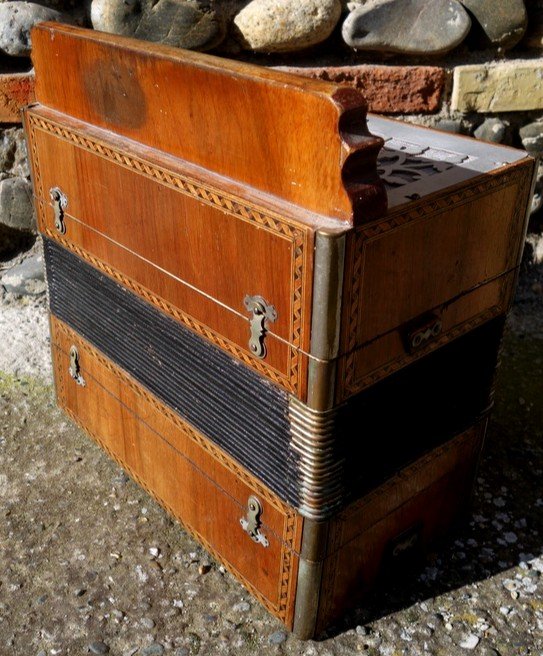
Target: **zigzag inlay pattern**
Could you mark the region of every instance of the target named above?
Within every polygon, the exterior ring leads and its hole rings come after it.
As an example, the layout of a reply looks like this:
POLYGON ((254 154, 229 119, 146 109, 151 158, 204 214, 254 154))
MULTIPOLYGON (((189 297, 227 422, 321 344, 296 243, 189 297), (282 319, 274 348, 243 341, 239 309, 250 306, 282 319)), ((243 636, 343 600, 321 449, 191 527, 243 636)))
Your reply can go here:
POLYGON ((197 444, 250 487, 258 491, 259 495, 271 505, 282 513, 295 516, 293 509, 283 503, 256 479, 252 477, 231 458, 180 418, 177 414, 144 389, 126 373, 114 365, 95 348, 66 326, 55 318, 54 323, 54 331, 64 335, 69 339, 77 343, 81 349, 88 353, 105 368, 110 371, 135 393, 144 399, 179 428, 186 436, 197 444))
MULTIPOLYGON (((44 234, 59 243, 68 250, 74 253, 100 270, 135 292, 145 300, 164 312, 172 316, 192 330, 208 339, 255 369, 259 371, 278 384, 292 391, 297 388, 290 387, 292 379, 288 379, 276 370, 268 366, 262 361, 252 358, 236 345, 193 318, 131 279, 74 244, 46 227, 44 234)), ((297 358, 298 354, 295 349, 291 349, 291 359, 297 358)))
MULTIPOLYGON (((106 265, 53 232, 44 227, 44 232, 120 281, 143 295, 146 299, 174 316, 190 328, 203 335, 291 392, 297 393, 301 390, 303 373, 300 363, 301 357, 299 351, 303 346, 305 323, 303 310, 305 303, 304 275, 307 269, 309 229, 270 211, 247 204, 243 200, 201 183, 187 176, 176 173, 120 150, 39 116, 29 113, 28 118, 37 179, 40 175, 36 139, 33 134, 36 129, 46 132, 106 159, 154 180, 209 205, 216 207, 246 221, 251 222, 289 239, 293 246, 292 273, 290 343, 288 364, 286 376, 266 365, 199 322, 167 303, 144 288, 106 265)), ((44 207, 38 205, 45 226, 44 207)), ((40 195, 44 193, 40 185, 40 195)))
POLYGON ((414 354, 402 356, 390 362, 360 379, 356 379, 356 370, 355 366, 357 350, 346 356, 345 371, 345 396, 350 396, 359 392, 382 379, 390 375, 412 362, 444 345, 458 337, 471 331, 486 322, 504 313, 505 309, 501 304, 494 306, 480 314, 450 329, 439 338, 431 342, 414 354))
MULTIPOLYGON (((289 598, 293 575, 292 568, 294 559, 292 551, 294 544, 296 516, 293 510, 289 508, 285 517, 281 556, 281 568, 279 580, 279 596, 278 603, 274 604, 260 593, 232 564, 225 560, 201 534, 183 520, 173 508, 151 490, 143 479, 117 454, 110 449, 96 432, 90 430, 68 406, 64 386, 63 362, 61 357, 57 357, 55 369, 57 376, 57 391, 59 403, 66 414, 77 424, 115 461, 130 474, 133 479, 172 516, 176 517, 183 527, 189 533, 219 562, 253 594, 266 609, 284 622, 288 621, 289 598)), ((57 324, 56 329, 64 330, 67 335, 72 336, 63 326, 57 324)), ((98 355, 94 348, 85 346, 94 356, 98 355)), ((277 501, 268 495, 265 499, 271 503, 277 501)), ((120 372, 116 369, 109 367, 117 376, 120 372)), ((100 358, 101 363, 107 365, 107 360, 100 358)), ((221 463, 230 468, 228 464, 221 459, 221 463)), ((262 494, 263 489, 258 489, 258 494, 262 494)))

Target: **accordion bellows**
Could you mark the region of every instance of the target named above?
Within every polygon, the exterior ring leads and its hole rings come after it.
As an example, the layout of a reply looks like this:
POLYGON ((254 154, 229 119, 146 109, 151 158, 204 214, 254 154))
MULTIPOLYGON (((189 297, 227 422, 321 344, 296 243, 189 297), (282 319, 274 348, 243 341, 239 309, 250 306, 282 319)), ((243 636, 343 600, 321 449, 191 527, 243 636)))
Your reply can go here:
POLYGON ((522 249, 534 163, 522 152, 367 116, 363 97, 354 90, 230 61, 60 25, 42 24, 33 31, 33 56, 37 80, 37 103, 25 111, 39 225, 44 242, 58 403, 252 591, 264 605, 302 638, 317 634, 366 591, 384 562, 414 545, 422 547, 444 532, 467 505, 485 429, 504 319, 511 302, 522 249))

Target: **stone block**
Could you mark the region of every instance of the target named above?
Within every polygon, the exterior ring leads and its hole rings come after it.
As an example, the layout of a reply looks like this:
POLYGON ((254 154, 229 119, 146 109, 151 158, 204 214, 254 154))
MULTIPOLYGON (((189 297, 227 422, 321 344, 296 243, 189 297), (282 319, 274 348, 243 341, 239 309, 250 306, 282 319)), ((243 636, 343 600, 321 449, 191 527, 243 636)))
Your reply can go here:
POLYGON ((537 110, 543 108, 543 59, 519 60, 491 65, 478 64, 474 65, 459 66, 455 68, 452 98, 452 109, 460 111, 474 111, 488 113, 537 110))
POLYGON ((21 108, 34 101, 34 75, 29 73, 15 73, 13 74, 0 74, 0 123, 12 123, 21 122, 21 108))
POLYGON ((398 66, 376 65, 359 65, 355 66, 319 67, 278 67, 282 70, 295 74, 348 85, 360 90, 366 99, 370 111, 386 114, 427 113, 437 112, 440 108, 443 90, 446 79, 446 73, 442 68, 434 66, 398 66))

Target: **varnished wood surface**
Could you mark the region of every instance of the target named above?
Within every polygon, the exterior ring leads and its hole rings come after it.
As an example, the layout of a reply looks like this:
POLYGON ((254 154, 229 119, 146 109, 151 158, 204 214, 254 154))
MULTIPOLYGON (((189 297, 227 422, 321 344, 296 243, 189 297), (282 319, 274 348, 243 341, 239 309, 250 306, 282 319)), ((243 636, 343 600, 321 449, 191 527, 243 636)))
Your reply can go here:
POLYGON ((338 380, 338 400, 348 396, 410 361, 401 336, 414 324, 425 321, 429 312, 443 318, 443 331, 438 340, 440 344, 471 328, 484 320, 508 310, 514 290, 514 271, 520 264, 534 162, 528 158, 456 186, 389 212, 385 219, 359 228, 348 234, 344 283, 341 352, 348 354, 340 369, 338 380))
POLYGON ((146 159, 136 158, 136 153, 120 150, 103 136, 50 112, 33 110, 27 112, 26 125, 31 147, 40 231, 88 259, 97 258, 104 269, 115 270, 121 282, 216 343, 302 398, 305 394, 306 353, 309 347, 314 228, 293 219, 288 219, 220 191, 214 191, 178 169, 165 169, 146 152, 146 159), (249 350, 250 314, 243 304, 247 294, 261 296, 277 310, 277 320, 268 324, 266 361, 255 358, 249 350), (62 236, 55 228, 55 217, 48 191, 59 187, 69 200, 63 219, 67 231, 62 236))
POLYGON ((366 125, 366 103, 358 91, 338 85, 306 79, 251 65, 103 33, 50 23, 41 23, 32 33, 32 57, 36 72, 36 101, 51 108, 177 156, 326 216, 355 223, 382 215, 386 208, 386 193, 376 173, 376 157, 383 140, 369 134, 366 125))
POLYGON ((229 457, 184 422, 149 393, 61 322, 51 316, 55 380, 59 405, 192 533, 273 613, 290 627, 292 619, 302 522, 302 518, 229 457), (246 516, 248 496, 255 494, 262 504, 262 531, 269 540, 268 548, 256 543, 242 530, 239 519, 246 516), (73 344, 77 347, 85 386, 78 385, 69 375, 69 349, 73 344))
POLYGON ((375 583, 398 541, 407 540, 412 536, 417 540, 417 548, 424 550, 434 541, 449 531, 454 523, 469 505, 477 465, 487 423, 482 421, 446 445, 435 450, 359 501, 355 502, 332 521, 329 533, 328 556, 324 561, 316 633, 321 632, 344 612, 367 594, 375 583))
POLYGON ((407 346, 408 325, 404 324, 398 328, 373 339, 341 358, 338 364, 338 375, 337 398, 339 403, 420 358, 424 357, 458 337, 471 331, 485 322, 507 312, 515 279, 515 270, 504 275, 459 297, 453 302, 445 304, 434 309, 435 316, 441 320, 443 328, 441 334, 431 339, 418 350, 411 352, 407 346))
MULTIPOLYGON (((67 326, 51 316, 55 379, 59 405, 170 512, 274 614, 292 629, 296 589, 306 581, 298 581, 298 567, 302 536, 303 518, 281 501, 243 468, 191 427, 67 326), (239 519, 245 515, 247 498, 251 494, 257 495, 264 509, 261 528, 271 544, 266 548, 253 542, 240 528, 239 519), (68 374, 69 348, 77 346, 84 386, 78 385, 68 374)), ((481 423, 429 453, 347 508, 330 520, 327 543, 324 548, 317 634, 371 589, 396 538, 420 526, 420 545, 425 546, 447 531, 468 501, 486 422, 481 423)))

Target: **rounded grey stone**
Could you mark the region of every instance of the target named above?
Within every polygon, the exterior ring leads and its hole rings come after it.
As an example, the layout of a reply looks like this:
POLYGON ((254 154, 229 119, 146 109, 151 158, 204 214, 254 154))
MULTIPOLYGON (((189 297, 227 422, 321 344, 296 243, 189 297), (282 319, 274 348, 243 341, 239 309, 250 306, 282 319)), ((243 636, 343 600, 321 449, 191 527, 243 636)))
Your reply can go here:
POLYGON ((14 229, 25 231, 31 231, 35 230, 36 225, 33 212, 32 195, 32 190, 30 182, 24 178, 14 177, 10 177, 0 181, 0 223, 14 229))
POLYGON ((486 141, 498 143, 503 143, 506 133, 506 126, 504 122, 497 118, 486 118, 483 122, 474 132, 476 138, 486 141))
POLYGON ((288 52, 300 50, 322 42, 328 38, 339 20, 341 13, 341 4, 340 0, 274 0, 253 0, 238 13, 234 20, 243 47, 257 52, 288 52))
POLYGON ((524 126, 518 131, 524 148, 532 155, 539 156, 543 155, 543 122, 534 122, 524 126))
POLYGON ((140 623, 144 628, 149 629, 153 629, 155 626, 155 622, 150 618, 146 617, 141 619, 140 623))
POLYGON ((164 652, 164 646, 159 643, 154 643, 144 648, 141 652, 142 656, 161 656, 164 652))
POLYGON ((140 39, 188 49, 208 50, 218 45, 224 38, 226 32, 224 24, 218 13, 210 8, 209 3, 180 0, 112 0, 93 0, 91 6, 91 20, 95 29, 118 34, 133 36, 140 39))
POLYGON ((470 30, 471 21, 467 13, 458 0, 371 0, 350 12, 343 25, 342 36, 347 44, 358 50, 371 50, 412 54, 438 54, 448 52, 461 43, 470 30))
POLYGON ((458 119, 441 119, 436 123, 435 128, 441 131, 447 132, 455 134, 462 134, 463 130, 462 121, 458 119))
POLYGON ((522 38, 527 28, 527 13, 523 0, 508 0, 500 2, 493 0, 460 0, 470 13, 472 17, 475 29, 483 46, 496 45, 506 49, 515 46, 522 38))
POLYGON ((12 127, 0 130, 0 171, 11 176, 28 177, 30 176, 26 146, 23 129, 21 128, 12 127))
POLYGON ((89 645, 89 651, 91 654, 102 655, 109 653, 110 649, 108 645, 101 641, 95 641, 89 645))
POLYGON ((276 631, 269 636, 268 641, 270 644, 274 644, 278 645, 283 643, 287 640, 287 636, 286 632, 282 631, 276 631))
POLYGON ((41 254, 37 254, 28 257, 18 265, 12 267, 2 276, 1 281, 3 287, 9 292, 17 295, 26 296, 34 296, 43 293, 45 289, 43 263, 43 258, 41 254))
POLYGON ((70 22, 68 17, 59 11, 31 2, 12 1, 0 3, 0 51, 13 56, 29 56, 31 49, 30 29, 39 22, 48 21, 57 21, 70 22))

